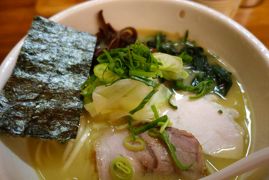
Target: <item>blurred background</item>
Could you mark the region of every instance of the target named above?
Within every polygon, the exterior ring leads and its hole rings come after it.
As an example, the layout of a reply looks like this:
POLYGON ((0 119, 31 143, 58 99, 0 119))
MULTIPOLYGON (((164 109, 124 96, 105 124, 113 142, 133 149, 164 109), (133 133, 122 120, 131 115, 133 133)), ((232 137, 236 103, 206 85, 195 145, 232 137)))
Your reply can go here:
MULTIPOLYGON (((38 15, 49 17, 54 14, 62 10, 79 3, 80 3, 86 0, 0 0, 0 64, 7 54, 12 48, 27 32, 30 27, 33 16, 38 15)), ((192 0, 201 3, 215 9, 232 18, 239 23, 245 27, 264 43, 267 48, 269 48, 269 0, 192 0)))

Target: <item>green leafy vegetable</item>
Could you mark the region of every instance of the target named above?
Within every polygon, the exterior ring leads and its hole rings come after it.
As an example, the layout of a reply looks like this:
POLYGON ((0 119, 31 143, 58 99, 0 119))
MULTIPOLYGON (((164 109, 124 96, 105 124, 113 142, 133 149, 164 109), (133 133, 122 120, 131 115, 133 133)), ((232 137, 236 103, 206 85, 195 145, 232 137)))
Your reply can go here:
POLYGON ((207 80, 200 82, 195 86, 190 86, 184 85, 182 80, 178 81, 176 81, 176 86, 175 84, 176 89, 181 90, 187 91, 197 94, 194 96, 190 96, 191 99, 196 99, 201 97, 213 91, 214 87, 215 87, 214 82, 213 80, 207 80))
POLYGON ((120 77, 116 74, 108 69, 108 65, 110 64, 106 63, 101 63, 103 64, 99 64, 95 66, 93 72, 94 70, 94 75, 101 81, 105 83, 110 83, 115 81, 119 79, 120 77))
POLYGON ((193 58, 192 59, 192 55, 191 57, 186 51, 183 51, 179 56, 183 61, 183 62, 187 64, 191 63, 193 58))
POLYGON ((168 53, 166 54, 174 55, 178 55, 179 52, 182 47, 182 43, 180 42, 175 42, 167 40, 166 36, 162 33, 158 33, 150 40, 146 42, 147 46, 153 49, 155 49, 159 52, 168 53))
POLYGON ((182 59, 181 58, 177 56, 173 56, 168 54, 162 53, 153 53, 153 55, 161 65, 160 64, 159 68, 161 71, 163 78, 165 78, 167 80, 172 80, 185 79, 187 76, 188 78, 188 73, 184 70, 183 65, 182 59))
POLYGON ((203 81, 207 81, 209 79, 213 81, 214 81, 214 85, 213 92, 221 96, 226 96, 228 92, 232 85, 232 82, 231 73, 219 65, 217 64, 210 64, 208 61, 208 57, 209 55, 204 52, 203 48, 195 46, 190 46, 186 45, 182 50, 182 54, 183 53, 187 54, 192 57, 192 61, 188 63, 192 71, 196 71, 200 72, 199 75, 195 77, 192 83, 194 86, 198 84, 203 81))
POLYGON ((228 71, 222 67, 218 65, 212 65, 212 73, 214 77, 215 81, 217 85, 216 87, 215 85, 214 92, 217 92, 215 93, 219 94, 223 96, 226 96, 228 92, 232 85, 232 74, 228 71))
MULTIPOLYGON (((141 82, 129 79, 121 79, 108 86, 104 85, 97 87, 92 95, 93 101, 84 105, 86 109, 93 117, 100 115, 113 114, 116 110, 117 112, 113 118, 117 119, 124 116, 128 115, 129 111, 133 109, 142 101, 145 96, 145 94, 149 93, 152 89, 152 87, 148 86, 141 82)), ((95 83, 99 81, 96 77, 95 80, 88 86, 90 91, 95 87, 95 83)), ((83 91, 87 92, 87 88, 83 91)), ((91 94, 86 94, 90 96, 91 94)))
POLYGON ((212 56, 208 53, 206 53, 202 47, 196 45, 196 43, 189 41, 188 36, 189 34, 187 30, 182 39, 177 41, 169 41, 164 34, 160 33, 156 34, 156 35, 153 39, 148 41, 147 44, 150 48, 155 49, 159 52, 161 52, 180 57, 184 63, 189 68, 188 72, 193 73, 199 72, 203 76, 194 77, 192 82, 190 86, 195 86, 201 82, 209 79, 214 81, 214 85, 213 92, 220 96, 226 96, 228 92, 232 85, 232 74, 224 68, 216 64, 212 64, 207 60, 212 56))
POLYGON ((161 110, 167 107, 168 105, 167 101, 169 96, 171 93, 169 89, 163 85, 156 87, 149 86, 144 83, 143 82, 131 79, 120 79, 110 85, 102 85, 97 87, 92 94, 92 101, 84 105, 85 109, 90 113, 92 117, 101 116, 107 119, 107 121, 115 121, 120 118, 129 115, 131 115, 134 120, 143 122, 152 121, 153 117, 153 114, 151 110, 151 106, 153 104, 161 110), (133 114, 128 113, 133 110, 133 114), (138 107, 139 105, 139 111, 136 111, 138 107), (145 97, 148 95, 147 99, 145 97))

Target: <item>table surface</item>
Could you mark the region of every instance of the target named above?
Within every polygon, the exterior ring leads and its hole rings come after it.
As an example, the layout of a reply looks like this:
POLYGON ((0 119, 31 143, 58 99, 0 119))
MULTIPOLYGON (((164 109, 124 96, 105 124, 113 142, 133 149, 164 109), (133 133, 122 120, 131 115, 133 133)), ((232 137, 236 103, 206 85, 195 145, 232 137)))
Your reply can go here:
MULTIPOLYGON (((38 15, 36 4, 36 0, 0 0, 0 26, 1 24, 0 33, 0 64, 2 61, 15 44, 26 34, 31 24, 33 16, 38 15)), ((240 8, 237 13, 234 19, 239 23, 245 27, 257 37, 260 41, 264 43, 267 48, 269 48, 269 19, 268 21, 269 13, 269 0, 265 0, 258 5, 254 7, 248 8, 240 8)))

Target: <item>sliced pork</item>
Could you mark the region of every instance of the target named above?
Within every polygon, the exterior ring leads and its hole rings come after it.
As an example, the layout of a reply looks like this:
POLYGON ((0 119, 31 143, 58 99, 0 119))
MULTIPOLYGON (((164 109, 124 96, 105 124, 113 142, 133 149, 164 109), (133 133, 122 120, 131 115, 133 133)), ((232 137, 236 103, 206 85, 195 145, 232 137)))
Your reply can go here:
POLYGON ((205 175, 206 171, 205 164, 204 160, 201 146, 197 139, 191 134, 183 130, 179 130, 175 128, 168 128, 168 133, 170 138, 170 142, 175 146, 177 154, 177 156, 182 163, 187 165, 192 164, 191 168, 187 171, 181 171, 180 173, 182 178, 191 179, 197 179, 204 175, 205 175))
POLYGON ((173 127, 182 129, 187 131, 193 134, 199 141, 202 147, 204 153, 215 157, 224 158, 237 159, 241 158, 243 154, 244 140, 244 133, 242 128, 235 121, 239 114, 235 109, 228 108, 216 103, 216 99, 212 95, 208 95, 199 99, 195 100, 190 100, 188 96, 184 96, 177 94, 175 103, 179 108, 176 110, 168 110, 167 114, 173 124, 173 127))
POLYGON ((113 159, 119 156, 123 156, 129 159, 135 171, 134 175, 134 179, 140 179, 146 177, 150 177, 150 173, 155 176, 161 175, 164 176, 171 177, 171 179, 176 179, 180 178, 185 179, 197 179, 204 176, 205 166, 202 153, 200 144, 193 135, 184 131, 173 128, 168 128, 167 131, 170 137, 170 141, 175 147, 177 152, 177 156, 180 161, 185 164, 192 164, 191 168, 186 171, 182 171, 178 169, 175 165, 168 152, 165 145, 158 139, 150 136, 146 133, 141 134, 141 138, 143 138, 146 143, 145 150, 136 152, 130 151, 123 146, 123 141, 126 136, 128 136, 128 132, 124 131, 116 133, 110 132, 106 133, 98 142, 96 145, 96 156, 98 173, 101 180, 107 180, 111 179, 109 169, 110 164, 113 159))

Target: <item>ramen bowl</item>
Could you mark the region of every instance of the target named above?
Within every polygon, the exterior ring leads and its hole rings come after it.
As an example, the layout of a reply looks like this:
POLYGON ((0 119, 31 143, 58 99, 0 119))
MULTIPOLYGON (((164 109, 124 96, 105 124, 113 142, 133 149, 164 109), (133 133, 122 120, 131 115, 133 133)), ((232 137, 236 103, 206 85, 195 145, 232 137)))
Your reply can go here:
MULTIPOLYGON (((248 150, 251 153, 269 145, 269 113, 268 109, 269 105, 269 53, 266 47, 254 36, 243 27, 229 18, 209 8, 189 1, 169 0, 99 0, 82 3, 61 12, 50 18, 52 20, 79 30, 95 34, 98 30, 97 20, 96 16, 99 10, 103 10, 103 14, 107 22, 111 23, 115 29, 119 29, 130 26, 140 29, 146 29, 177 33, 183 35, 186 30, 189 30, 189 36, 199 44, 220 57, 222 61, 235 75, 242 85, 249 105, 249 111, 247 116, 251 117, 252 121, 246 125, 251 129, 251 145, 248 150)), ((18 138, 17 142, 9 142, 3 139, 0 143, 0 179, 38 179, 39 177, 32 165, 26 143, 24 138, 18 138)), ((20 48, 23 42, 23 38, 11 51, 4 60, 0 68, 0 88, 1 90, 11 74, 16 62, 20 48)), ((264 177, 269 177, 269 165, 244 174, 242 178, 250 179, 254 177, 257 179, 264 177)))

